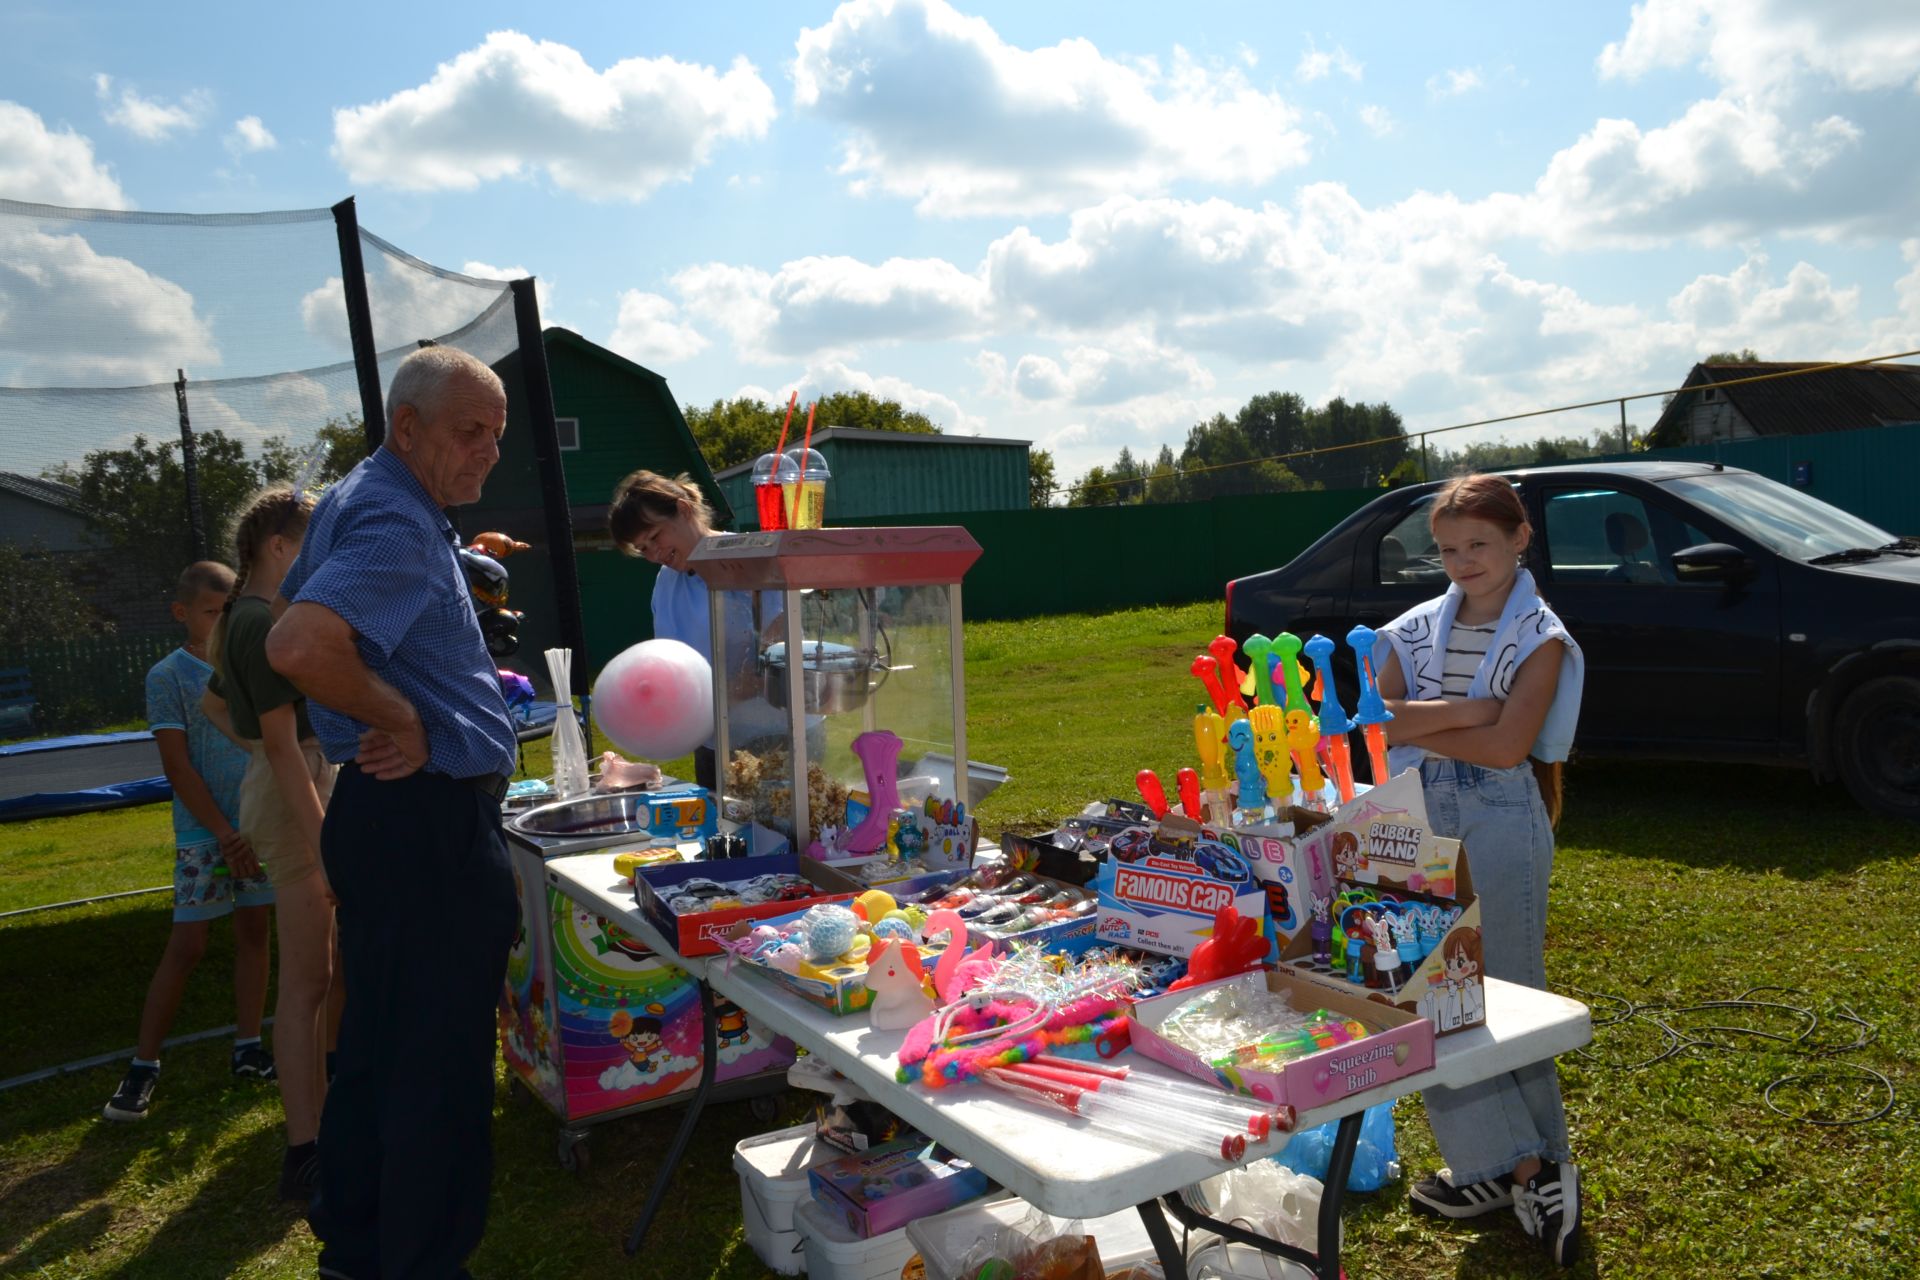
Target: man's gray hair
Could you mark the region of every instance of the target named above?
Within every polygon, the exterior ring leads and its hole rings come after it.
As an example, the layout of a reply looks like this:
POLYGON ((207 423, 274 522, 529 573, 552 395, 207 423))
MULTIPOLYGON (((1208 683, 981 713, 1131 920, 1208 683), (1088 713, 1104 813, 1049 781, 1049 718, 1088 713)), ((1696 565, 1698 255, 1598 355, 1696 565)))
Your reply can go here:
POLYGON ((504 395, 504 387, 495 371, 475 356, 453 347, 434 345, 419 349, 402 361, 391 382, 386 403, 386 415, 391 424, 401 404, 410 405, 423 417, 431 417, 438 408, 447 387, 463 376, 469 376, 504 395))

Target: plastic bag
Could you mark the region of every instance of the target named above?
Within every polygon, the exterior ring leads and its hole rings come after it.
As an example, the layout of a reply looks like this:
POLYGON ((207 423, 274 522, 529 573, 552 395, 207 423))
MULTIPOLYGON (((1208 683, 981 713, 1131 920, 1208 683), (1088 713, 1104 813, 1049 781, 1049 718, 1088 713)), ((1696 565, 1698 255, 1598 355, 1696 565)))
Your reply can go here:
POLYGON ((544 652, 559 709, 555 718, 551 742, 554 773, 554 790, 559 798, 565 799, 586 793, 589 788, 589 775, 583 734, 571 701, 571 649, 549 649, 544 652))
POLYGON ((1241 1226, 1267 1237, 1312 1252, 1318 1252, 1318 1215, 1324 1187, 1320 1179, 1271 1160, 1258 1161, 1207 1180, 1200 1189, 1208 1213, 1218 1220, 1241 1226))
POLYGON ((982 1237, 962 1256, 958 1280, 1104 1280, 1105 1274, 1094 1238, 1085 1234, 1080 1220, 1057 1220, 1035 1209, 1017 1224, 999 1226, 982 1237))
MULTIPOLYGON (((1399 1176, 1391 1103, 1382 1103, 1366 1109, 1346 1189, 1359 1192, 1373 1192, 1399 1176)), ((1286 1167, 1325 1180, 1339 1123, 1335 1121, 1294 1134, 1285 1148, 1272 1159, 1286 1167)))

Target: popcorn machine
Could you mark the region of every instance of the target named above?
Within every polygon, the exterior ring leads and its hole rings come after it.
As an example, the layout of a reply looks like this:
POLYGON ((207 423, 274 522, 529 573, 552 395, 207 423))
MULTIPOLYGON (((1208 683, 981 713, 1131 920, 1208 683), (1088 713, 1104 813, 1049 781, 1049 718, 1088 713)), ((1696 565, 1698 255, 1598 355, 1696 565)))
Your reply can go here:
POLYGON ((960 580, 981 554, 979 544, 960 526, 790 530, 710 535, 688 559, 708 585, 711 614, 720 821, 729 829, 758 824, 787 838, 800 853, 822 838, 842 854, 878 852, 894 805, 940 797, 972 807, 1005 776, 967 759, 960 580))

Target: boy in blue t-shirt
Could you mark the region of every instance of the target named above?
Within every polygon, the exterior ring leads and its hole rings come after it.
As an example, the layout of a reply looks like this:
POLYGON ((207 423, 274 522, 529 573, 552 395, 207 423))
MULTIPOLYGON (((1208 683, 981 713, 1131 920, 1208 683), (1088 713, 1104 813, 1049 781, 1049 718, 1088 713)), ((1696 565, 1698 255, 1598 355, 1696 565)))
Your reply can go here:
POLYGON ((269 910, 275 895, 247 842, 233 825, 249 754, 203 714, 200 702, 211 671, 206 646, 234 584, 234 572, 215 561, 190 564, 178 581, 172 613, 187 629, 187 643, 158 662, 146 676, 147 716, 174 796, 172 814, 176 848, 173 929, 147 992, 134 1062, 103 1113, 109 1120, 132 1121, 145 1118, 160 1068, 160 1051, 184 994, 186 982, 206 949, 212 919, 234 915, 236 1031, 231 1067, 234 1076, 273 1079, 274 1061, 259 1039, 268 975, 269 910))

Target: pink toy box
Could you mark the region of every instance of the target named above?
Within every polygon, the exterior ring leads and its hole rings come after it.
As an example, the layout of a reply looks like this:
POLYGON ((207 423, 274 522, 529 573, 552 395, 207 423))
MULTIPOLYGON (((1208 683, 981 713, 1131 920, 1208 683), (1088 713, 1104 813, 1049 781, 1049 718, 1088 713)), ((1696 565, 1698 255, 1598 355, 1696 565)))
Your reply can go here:
POLYGON ((1250 973, 1220 980, 1224 983, 1264 983, 1271 992, 1287 995, 1295 1008, 1306 1012, 1321 1007, 1379 1029, 1362 1039, 1298 1058, 1269 1070, 1246 1068, 1215 1069, 1193 1052, 1159 1034, 1159 1024, 1194 995, 1210 987, 1189 988, 1135 1003, 1131 1043, 1143 1055, 1193 1076, 1303 1112, 1433 1067, 1434 1063, 1434 1024, 1421 1016, 1344 991, 1323 988, 1283 970, 1269 973, 1250 973))
POLYGON ((808 1175, 815 1203, 861 1238, 873 1238, 904 1226, 908 1222, 977 1199, 993 1189, 994 1183, 972 1165, 917 1132, 854 1155, 845 1156, 810 1168, 808 1175))

